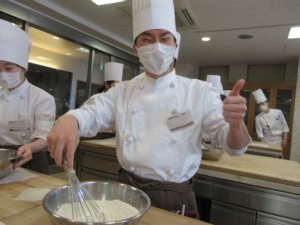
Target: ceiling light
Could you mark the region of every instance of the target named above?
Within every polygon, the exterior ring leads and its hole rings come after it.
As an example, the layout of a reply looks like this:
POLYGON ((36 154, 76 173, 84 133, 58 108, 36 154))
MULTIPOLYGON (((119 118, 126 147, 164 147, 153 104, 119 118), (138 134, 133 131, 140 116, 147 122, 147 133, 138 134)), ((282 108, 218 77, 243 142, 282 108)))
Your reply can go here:
POLYGON ((14 23, 10 23, 15 26, 17 24, 14 23))
POLYGON ((250 39, 254 37, 254 35, 252 34, 243 34, 238 36, 240 37, 238 38, 243 39, 250 39))
POLYGON ((59 37, 53 36, 54 39, 59 39, 59 37))
POLYGON ((72 55, 70 53, 66 53, 66 55, 72 55))
POLYGON ((79 48, 75 49, 77 50, 85 53, 89 53, 89 50, 81 47, 79 48))
POLYGON ((208 37, 204 37, 203 36, 202 41, 210 41, 210 38, 208 37))
POLYGON ((113 3, 125 2, 127 0, 92 0, 95 4, 100 5, 112 4, 113 3))
POLYGON ((38 56, 34 58, 36 58, 36 59, 48 61, 52 59, 50 59, 45 57, 38 56))
POLYGON ((300 38, 300 27, 292 27, 290 30, 289 34, 288 39, 291 39, 300 38))

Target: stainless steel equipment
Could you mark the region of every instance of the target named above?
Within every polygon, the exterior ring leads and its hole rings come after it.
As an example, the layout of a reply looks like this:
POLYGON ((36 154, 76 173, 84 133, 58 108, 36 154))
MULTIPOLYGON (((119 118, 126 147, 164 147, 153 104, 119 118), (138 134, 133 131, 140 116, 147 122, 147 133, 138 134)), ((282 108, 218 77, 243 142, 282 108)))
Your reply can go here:
POLYGON ((208 149, 203 148, 202 151, 202 157, 203 159, 212 160, 216 160, 220 159, 224 152, 224 151, 221 147, 213 145, 208 144, 204 145, 208 147, 208 149))
POLYGON ((138 189, 134 187, 127 185, 115 182, 103 181, 91 181, 89 182, 83 182, 82 184, 86 190, 90 193, 93 198, 97 200, 119 200, 124 202, 136 208, 140 212, 136 216, 119 221, 113 222, 105 222, 91 223, 75 222, 69 218, 65 218, 60 216, 55 213, 61 206, 63 204, 71 202, 70 189, 69 185, 62 186, 55 189, 51 191, 44 197, 43 202, 43 206, 45 210, 49 213, 50 219, 53 225, 81 225, 86 224, 93 225, 108 224, 112 225, 116 224, 123 225, 138 225, 142 217, 148 210, 150 208, 151 202, 149 198, 145 193, 138 189))
POLYGON ((83 186, 76 176, 75 172, 73 169, 69 172, 67 172, 67 162, 66 149, 64 149, 63 152, 63 167, 67 175, 69 181, 70 187, 71 200, 72 210, 72 214, 73 220, 83 222, 106 222, 106 218, 104 213, 100 206, 99 206, 90 194, 83 186))
POLYGON ((23 156, 17 156, 17 151, 13 150, 5 149, 0 149, 0 178, 5 176, 10 173, 13 169, 13 165, 11 161, 16 159, 17 160, 23 156))

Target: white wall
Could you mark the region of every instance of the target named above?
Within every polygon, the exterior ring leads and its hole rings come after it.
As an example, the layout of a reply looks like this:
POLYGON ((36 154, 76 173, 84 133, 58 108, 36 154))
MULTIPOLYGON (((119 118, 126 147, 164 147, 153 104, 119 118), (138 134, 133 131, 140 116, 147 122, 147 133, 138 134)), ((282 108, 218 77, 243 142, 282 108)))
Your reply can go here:
POLYGON ((294 110, 293 129, 291 145, 290 158, 290 159, 298 162, 299 164, 300 162, 300 141, 299 136, 300 138, 300 56, 299 59, 297 67, 297 77, 298 75, 296 90, 295 103, 294 110))
MULTIPOLYGON (((73 74, 71 92, 71 103, 70 108, 73 109, 75 108, 75 100, 76 96, 77 80, 85 81, 87 80, 88 62, 88 53, 85 61, 81 60, 72 58, 72 57, 59 54, 40 48, 33 46, 32 47, 30 55, 29 62, 61 70, 62 70, 74 73, 73 74), (51 59, 50 61, 47 61, 36 59, 37 55, 51 59)), ((92 80, 92 83, 97 84, 103 84, 104 78, 104 71, 100 71, 100 65, 94 65, 92 80)))

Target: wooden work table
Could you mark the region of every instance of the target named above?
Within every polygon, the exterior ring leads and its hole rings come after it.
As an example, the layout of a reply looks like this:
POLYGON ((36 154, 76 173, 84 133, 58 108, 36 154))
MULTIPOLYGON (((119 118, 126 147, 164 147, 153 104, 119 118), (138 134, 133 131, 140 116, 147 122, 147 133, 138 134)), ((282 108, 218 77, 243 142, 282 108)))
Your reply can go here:
MULTIPOLYGON (((13 183, 5 184, 0 185, 0 221, 6 225, 52 225, 48 213, 44 209, 42 205, 42 201, 31 202, 21 201, 14 201, 13 199, 26 189, 30 187, 37 188, 44 188, 53 189, 59 186, 65 185, 67 181, 62 180, 49 176, 33 172, 40 176, 35 178, 13 183)), ((152 206, 147 213, 143 217, 140 225, 180 225, 184 224, 189 225, 202 225, 209 224, 197 220, 185 217, 163 210, 158 209, 152 206)))
MULTIPOLYGON (((212 174, 218 174, 218 178, 226 179, 241 182, 246 180, 242 178, 250 178, 256 180, 251 180, 251 184, 270 188, 270 184, 275 190, 284 190, 288 186, 292 188, 292 193, 300 194, 300 164, 294 161, 273 158, 248 154, 244 154, 239 157, 231 157, 225 152, 221 158, 217 161, 206 160, 202 159, 198 173, 204 175, 215 176, 212 174), (272 182, 267 184, 257 184, 253 181, 272 182), (276 183, 281 185, 279 189, 276 188, 276 183)), ((110 149, 116 151, 116 138, 111 138, 108 139, 82 141, 81 145, 100 148, 110 149)), ((269 149, 272 151, 278 152, 283 151, 279 145, 256 142, 259 144, 267 144, 269 149)), ((253 145, 251 147, 259 148, 253 145)))
POLYGON ((277 158, 282 158, 283 150, 281 146, 277 144, 267 143, 266 142, 252 141, 252 144, 248 147, 247 152, 249 154, 251 154, 265 156, 277 158))

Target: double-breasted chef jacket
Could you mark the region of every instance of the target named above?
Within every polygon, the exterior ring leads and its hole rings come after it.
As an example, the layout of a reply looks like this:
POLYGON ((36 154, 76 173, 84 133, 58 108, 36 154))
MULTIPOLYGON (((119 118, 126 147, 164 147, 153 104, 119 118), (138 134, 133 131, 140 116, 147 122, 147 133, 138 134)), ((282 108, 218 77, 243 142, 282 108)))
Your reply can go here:
POLYGON ((0 87, 0 145, 4 146, 15 145, 23 145, 34 141, 37 139, 42 139, 47 141, 47 136, 55 121, 55 110, 56 110, 54 98, 49 94, 43 90, 31 84, 26 79, 25 82, 15 89, 10 91, 4 88, 0 87), (21 129, 11 127, 13 123, 17 126, 19 126, 15 123, 21 123, 21 129), (23 127, 29 127, 27 129, 23 127))
POLYGON ((219 143, 230 156, 238 156, 244 153, 251 142, 250 136, 247 147, 239 150, 230 149, 227 144, 227 136, 229 129, 229 124, 225 122, 222 113, 222 104, 219 94, 208 82, 182 77, 175 74, 175 69, 170 73, 157 79, 150 78, 144 73, 129 81, 119 83, 107 92, 90 98, 80 109, 70 111, 66 114, 75 116, 79 122, 79 136, 94 136, 99 132, 116 125, 117 155, 119 162, 124 169, 144 178, 149 178, 161 181, 168 181, 180 183, 188 180, 196 173, 200 165, 202 153, 201 148, 201 132, 207 132, 213 143, 219 143), (191 113, 192 125, 171 132, 167 124, 167 119, 175 115, 189 111, 191 113))
POLYGON ((265 142, 277 144, 281 145, 282 139, 282 134, 284 133, 288 133, 289 129, 284 117, 284 116, 281 110, 275 109, 270 109, 269 113, 265 112, 261 112, 255 119, 256 130, 258 138, 264 138, 265 142))

